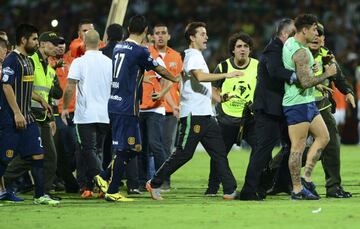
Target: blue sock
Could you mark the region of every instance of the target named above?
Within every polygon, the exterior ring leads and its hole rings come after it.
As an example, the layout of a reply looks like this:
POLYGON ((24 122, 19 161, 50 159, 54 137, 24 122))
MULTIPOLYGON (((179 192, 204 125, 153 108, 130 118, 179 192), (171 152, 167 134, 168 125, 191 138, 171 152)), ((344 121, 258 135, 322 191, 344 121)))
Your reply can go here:
POLYGON ((116 156, 113 162, 112 169, 111 174, 112 172, 112 178, 108 188, 107 193, 112 194, 117 193, 119 190, 120 183, 125 171, 125 164, 127 160, 126 155, 123 151, 118 151, 116 156))
POLYGON ((105 170, 101 171, 99 175, 105 180, 108 180, 106 181, 110 180, 111 176, 112 165, 114 160, 110 162, 110 164, 105 170))
POLYGON ((41 160, 33 160, 31 161, 32 167, 31 171, 32 173, 33 179, 34 177, 35 189, 34 198, 38 198, 44 195, 44 174, 43 163, 43 159, 39 159, 41 160))

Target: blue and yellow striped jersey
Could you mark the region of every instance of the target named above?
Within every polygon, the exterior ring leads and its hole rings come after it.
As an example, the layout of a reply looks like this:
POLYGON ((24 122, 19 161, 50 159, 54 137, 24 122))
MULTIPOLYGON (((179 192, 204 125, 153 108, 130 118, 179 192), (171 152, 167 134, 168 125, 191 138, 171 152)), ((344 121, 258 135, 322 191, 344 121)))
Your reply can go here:
POLYGON ((15 126, 14 115, 12 110, 8 103, 3 90, 2 89, 2 84, 7 84, 11 85, 14 91, 17 103, 28 124, 35 121, 31 113, 31 100, 33 87, 34 75, 34 64, 30 57, 26 56, 22 54, 16 50, 13 50, 5 59, 2 66, 1 80, 0 84, 1 88, 0 93, 0 126, 8 126, 12 125, 15 126))

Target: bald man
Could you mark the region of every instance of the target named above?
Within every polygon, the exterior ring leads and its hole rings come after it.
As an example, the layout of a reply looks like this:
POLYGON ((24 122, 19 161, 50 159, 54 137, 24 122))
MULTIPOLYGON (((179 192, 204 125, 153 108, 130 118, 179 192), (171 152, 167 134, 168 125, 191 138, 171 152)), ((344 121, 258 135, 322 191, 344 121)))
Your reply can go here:
POLYGON ((86 180, 78 180, 82 193, 82 198, 91 198, 93 195, 93 177, 101 172, 101 168, 104 140, 109 127, 109 122, 107 105, 110 95, 112 76, 112 61, 98 50, 98 46, 100 41, 99 35, 96 30, 90 30, 85 33, 85 54, 73 61, 69 70, 68 79, 68 83, 65 91, 64 98, 63 108, 61 116, 64 123, 67 124, 67 118, 69 118, 69 112, 67 108, 70 102, 76 87, 77 88, 75 109, 74 114, 74 121, 77 129, 80 151, 76 157, 77 166, 77 171, 80 177, 86 177, 86 180))

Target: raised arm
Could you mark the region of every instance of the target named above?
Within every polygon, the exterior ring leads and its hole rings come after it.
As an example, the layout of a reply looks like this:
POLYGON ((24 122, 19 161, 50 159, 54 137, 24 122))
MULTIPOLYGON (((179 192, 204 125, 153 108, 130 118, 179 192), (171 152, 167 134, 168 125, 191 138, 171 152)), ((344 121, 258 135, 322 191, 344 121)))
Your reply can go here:
POLYGON ((281 48, 280 51, 272 51, 265 54, 260 58, 266 58, 264 62, 266 63, 266 67, 269 74, 269 77, 278 80, 282 80, 291 83, 291 78, 297 78, 293 76, 294 72, 285 68, 284 65, 282 61, 282 57, 281 48))
POLYGON ((219 80, 227 78, 239 77, 244 75, 243 72, 239 71, 235 71, 227 73, 207 73, 203 72, 200 70, 191 70, 190 72, 198 81, 203 82, 210 82, 219 80))
POLYGON ((295 64, 297 78, 302 88, 309 88, 316 85, 320 83, 326 79, 336 74, 336 68, 335 64, 331 64, 330 66, 325 66, 325 71, 322 75, 315 77, 311 76, 311 67, 309 64, 310 57, 308 53, 305 49, 302 48, 295 52, 295 53, 292 58, 295 64))

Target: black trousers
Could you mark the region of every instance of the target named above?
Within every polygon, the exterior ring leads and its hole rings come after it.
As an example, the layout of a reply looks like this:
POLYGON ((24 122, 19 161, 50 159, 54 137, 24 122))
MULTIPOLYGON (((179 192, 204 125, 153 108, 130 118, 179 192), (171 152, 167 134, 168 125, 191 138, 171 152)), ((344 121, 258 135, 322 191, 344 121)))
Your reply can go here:
POLYGON ((156 188, 161 186, 164 180, 192 158, 197 146, 199 142, 203 145, 205 149, 212 159, 216 162, 216 166, 223 188, 223 193, 228 194, 232 193, 237 189, 236 181, 230 169, 225 148, 220 129, 214 117, 208 116, 189 116, 186 118, 180 118, 179 139, 177 143, 176 150, 165 162, 156 173, 151 181, 152 186, 156 188))
POLYGON ((102 164, 103 150, 106 133, 108 132, 109 124, 101 123, 90 123, 88 124, 78 124, 76 125, 78 136, 78 142, 80 146, 80 152, 77 156, 77 172, 84 173, 80 176, 84 176, 86 180, 83 184, 80 183, 81 188, 93 189, 93 177, 98 174, 99 174, 102 169, 102 164))
MULTIPOLYGON (((241 192, 246 193, 255 193, 259 192, 260 186, 260 181, 262 174, 264 170, 268 165, 272 158, 272 150, 281 140, 283 147, 290 147, 290 142, 287 131, 287 126, 284 118, 264 113, 263 111, 256 111, 254 116, 255 120, 256 140, 256 147, 252 154, 251 154, 246 174, 245 179, 244 185, 241 192)), ((287 163, 284 163, 281 169, 288 170, 287 163)), ((278 173, 279 176, 283 173, 278 173)), ((291 179, 289 177, 284 179, 291 179)), ((289 172, 284 174, 289 174, 289 172)), ((286 160, 284 156, 284 160, 286 160)))
MULTIPOLYGON (((238 137, 240 129, 240 125, 230 125, 219 122, 219 124, 225 145, 226 152, 227 156, 233 146, 238 140, 242 141, 238 137)), ((242 138, 250 145, 252 150, 251 155, 254 152, 256 144, 256 137, 255 122, 253 116, 249 116, 251 117, 246 118, 245 123, 243 127, 243 134, 242 138)), ((212 193, 216 193, 219 188, 220 180, 216 168, 216 163, 212 158, 210 161, 210 170, 208 187, 208 191, 212 193)))

